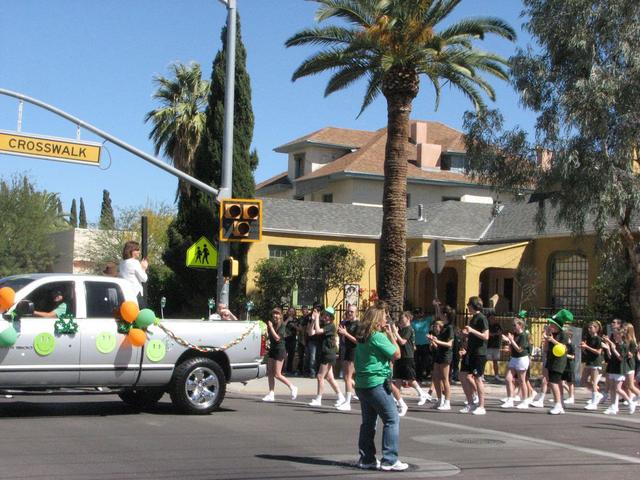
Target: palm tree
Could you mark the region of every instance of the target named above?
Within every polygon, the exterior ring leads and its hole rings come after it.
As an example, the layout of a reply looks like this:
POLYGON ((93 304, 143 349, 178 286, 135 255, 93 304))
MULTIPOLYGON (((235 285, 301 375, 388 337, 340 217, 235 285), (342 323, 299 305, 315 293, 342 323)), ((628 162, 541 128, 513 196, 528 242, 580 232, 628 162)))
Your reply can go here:
MULTIPOLYGON (((204 110, 209 89, 209 82, 202 79, 200 64, 193 62, 189 65, 174 63, 169 68, 174 78, 166 78, 160 75, 154 77, 154 82, 159 86, 152 97, 160 102, 160 107, 147 113, 145 117, 145 122, 152 122, 153 127, 148 137, 153 140, 157 156, 162 149, 164 155, 171 161, 176 168, 188 174, 193 173, 193 162, 195 153, 206 126, 206 118, 204 110)), ((179 181, 178 192, 185 196, 189 195, 190 188, 184 181, 179 181)))
POLYGON ((474 48, 473 41, 491 33, 512 40, 516 37, 514 30, 502 20, 495 18, 464 19, 444 28, 436 29, 462 0, 313 0, 320 4, 316 16, 318 23, 330 19, 340 19, 347 22, 348 26, 331 25, 303 30, 286 40, 286 46, 317 45, 324 48, 303 62, 293 74, 293 80, 330 70, 334 72, 326 87, 325 96, 349 86, 360 79, 367 79, 368 83, 360 114, 381 92, 387 102, 388 123, 384 168, 383 217, 381 236, 378 287, 380 298, 388 301, 393 309, 398 310, 403 306, 406 247, 406 223, 407 143, 412 102, 418 94, 421 76, 425 76, 435 89, 435 103, 437 109, 442 86, 449 84, 469 98, 477 110, 484 108, 483 93, 493 100, 495 96, 493 88, 480 74, 485 73, 506 80, 508 76, 506 69, 508 62, 500 56, 474 48))

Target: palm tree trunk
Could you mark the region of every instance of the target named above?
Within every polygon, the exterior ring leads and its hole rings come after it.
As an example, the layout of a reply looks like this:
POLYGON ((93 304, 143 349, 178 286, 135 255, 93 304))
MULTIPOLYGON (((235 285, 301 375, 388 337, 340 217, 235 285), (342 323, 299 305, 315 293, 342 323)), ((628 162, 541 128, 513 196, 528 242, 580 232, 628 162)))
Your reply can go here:
POLYGON ((409 123, 412 101, 414 97, 403 92, 396 92, 386 94, 388 115, 387 134, 384 169, 383 218, 380 246, 378 286, 378 297, 388 303, 392 311, 399 312, 403 307, 406 252, 406 202, 407 180, 407 143, 409 136, 409 123))

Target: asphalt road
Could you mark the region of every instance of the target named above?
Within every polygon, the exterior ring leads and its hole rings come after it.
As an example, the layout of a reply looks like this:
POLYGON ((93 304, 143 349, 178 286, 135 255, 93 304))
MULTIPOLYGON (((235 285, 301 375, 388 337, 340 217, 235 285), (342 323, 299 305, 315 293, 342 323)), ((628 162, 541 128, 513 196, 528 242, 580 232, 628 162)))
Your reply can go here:
POLYGON ((324 408, 312 408, 304 404, 312 398, 306 395, 296 401, 282 401, 271 404, 261 403, 259 395, 229 393, 220 412, 205 417, 176 415, 166 396, 154 410, 140 412, 125 405, 114 395, 58 397, 21 397, 0 400, 0 479, 168 479, 181 478, 200 479, 441 478, 452 476, 462 479, 535 479, 636 478, 640 467, 640 415, 621 414, 613 417, 587 412, 576 406, 563 416, 549 416, 544 410, 506 411, 499 409, 496 399, 490 401, 485 417, 431 411, 415 406, 401 421, 401 458, 411 464, 410 470, 402 473, 362 472, 353 467, 360 416, 357 406, 350 412, 338 412, 331 408, 329 397, 324 408))

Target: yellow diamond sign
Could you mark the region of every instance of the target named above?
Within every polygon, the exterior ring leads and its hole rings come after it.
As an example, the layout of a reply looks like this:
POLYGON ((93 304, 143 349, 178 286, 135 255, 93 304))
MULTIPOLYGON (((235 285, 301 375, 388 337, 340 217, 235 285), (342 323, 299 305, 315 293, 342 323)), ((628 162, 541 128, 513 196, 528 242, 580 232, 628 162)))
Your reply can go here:
POLYGON ((187 250, 186 259, 186 266, 194 268, 206 268, 217 269, 217 262, 218 254, 217 250, 207 238, 203 236, 187 250))

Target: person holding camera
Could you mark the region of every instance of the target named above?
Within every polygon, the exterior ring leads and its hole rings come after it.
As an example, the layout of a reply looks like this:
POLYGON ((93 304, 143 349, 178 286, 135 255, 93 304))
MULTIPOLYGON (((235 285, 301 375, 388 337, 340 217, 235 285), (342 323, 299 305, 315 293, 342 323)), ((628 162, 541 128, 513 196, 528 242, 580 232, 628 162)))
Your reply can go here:
POLYGON ((399 414, 391 389, 391 361, 400 359, 401 352, 395 336, 387 320, 385 306, 381 301, 366 310, 361 323, 355 357, 355 382, 356 392, 360 400, 362 419, 358 439, 359 457, 358 468, 369 470, 402 471, 408 469, 408 464, 401 462, 398 457, 399 445, 399 414), (376 458, 375 437, 377 417, 380 417, 383 425, 382 442, 382 457, 381 461, 376 458))

